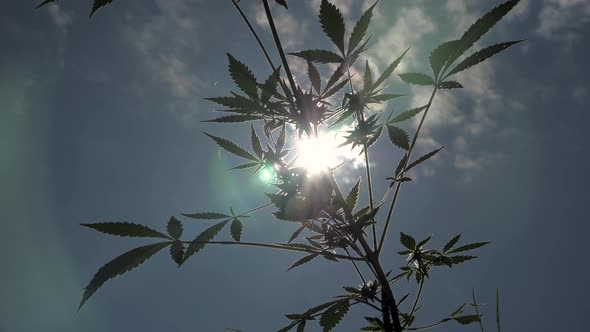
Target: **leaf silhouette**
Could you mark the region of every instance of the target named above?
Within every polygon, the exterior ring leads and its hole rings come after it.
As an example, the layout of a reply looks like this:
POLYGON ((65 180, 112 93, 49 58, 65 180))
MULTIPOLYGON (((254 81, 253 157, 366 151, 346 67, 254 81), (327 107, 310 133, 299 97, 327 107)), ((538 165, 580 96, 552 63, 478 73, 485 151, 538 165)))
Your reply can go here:
POLYGON ((251 141, 252 147, 255 153, 258 157, 258 158, 262 158, 263 154, 263 152, 259 138, 254 128, 254 126, 251 126, 251 141))
POLYGON ((164 248, 171 244, 171 242, 162 242, 144 246, 133 249, 117 257, 106 264, 98 270, 90 282, 85 288, 85 290, 79 306, 79 310, 96 291, 99 288, 108 280, 132 270, 140 265, 149 258, 164 248))
POLYGON ((443 251, 445 253, 446 253, 452 248, 456 245, 459 240, 461 236, 461 234, 459 234, 454 237, 444 246, 443 251))
MULTIPOLYGON (((324 86, 324 91, 322 95, 322 98, 326 98, 325 95, 326 95, 328 90, 342 77, 346 71, 346 67, 344 63, 341 63, 335 70, 330 77, 325 87, 324 86)), ((343 81, 347 82, 346 80, 343 81)))
POLYGON ((226 218, 230 218, 230 216, 225 214, 212 212, 201 212, 203 213, 183 214, 182 213, 183 216, 188 217, 193 219, 208 220, 221 219, 226 218))
POLYGON ((320 324, 323 328, 323 332, 328 332, 332 330, 341 320, 348 311, 350 306, 350 304, 347 299, 346 301, 342 301, 335 304, 327 309, 321 316, 320 320, 320 324))
POLYGON ((406 131, 398 127, 391 125, 387 125, 387 129, 389 138, 392 143, 396 146, 405 150, 409 150, 409 137, 406 131))
POLYGON ((183 232, 183 227, 181 222, 173 216, 172 217, 171 216, 167 225, 167 231, 169 235, 173 238, 177 240, 182 236, 183 232))
POLYGON ((363 91, 367 93, 371 90, 373 82, 372 74, 370 68, 368 60, 366 60, 365 66, 365 70, 363 78, 363 91))
POLYGON ((325 92, 322 96, 322 98, 329 98, 343 88, 348 82, 348 80, 344 80, 342 81, 336 85, 331 89, 325 92))
POLYGON ((307 61, 308 69, 307 73, 310 80, 312 86, 315 91, 319 94, 321 93, 321 80, 320 75, 317 69, 313 64, 310 60, 307 61))
POLYGON ((283 150, 285 142, 286 142, 286 126, 287 125, 283 124, 281 131, 277 140, 276 147, 276 152, 279 153, 283 150))
POLYGON ((417 249, 416 248, 416 242, 414 238, 413 237, 402 232, 400 232, 400 243, 407 248, 411 250, 417 249))
POLYGON ((468 315, 453 317, 453 320, 463 325, 467 325, 473 323, 481 321, 479 315, 473 314, 475 315, 468 315))
POLYGON ((251 100, 243 96, 237 95, 229 97, 215 97, 203 98, 206 100, 211 101, 224 106, 240 110, 244 112, 253 112, 257 110, 258 105, 251 100))
POLYGON ((402 173, 407 162, 407 159, 408 155, 406 152, 403 157, 400 160, 396 168, 395 173, 395 177, 397 177, 402 173))
POLYGON ((257 158, 236 144, 224 138, 215 136, 204 132, 204 133, 217 143, 218 146, 231 153, 237 156, 254 161, 257 161, 257 158))
POLYGON ((459 247, 447 253, 451 254, 466 251, 476 249, 484 246, 488 244, 490 244, 490 242, 480 242, 476 243, 473 243, 459 247))
POLYGON ((455 264, 463 263, 463 262, 477 258, 476 256, 468 256, 462 255, 459 255, 455 256, 451 256, 450 258, 452 259, 452 263, 455 264))
POLYGON ((191 242, 186 250, 183 260, 184 263, 189 258, 204 248, 207 242, 212 240, 222 229, 230 220, 226 220, 219 223, 215 225, 210 227, 201 233, 191 242))
POLYGON ((355 183, 351 190, 348 194, 345 201, 346 201, 346 205, 350 211, 354 211, 354 209, 356 205, 358 199, 360 188, 361 177, 359 177, 355 183))
POLYGON ((377 3, 376 2, 366 10, 361 16, 356 23, 351 33, 349 40, 348 46, 348 50, 347 54, 350 54, 358 45, 361 42, 365 35, 371 20, 373 12, 373 10, 377 3))
POLYGON ((104 6, 111 3, 114 0, 94 0, 92 8, 90 15, 91 16, 99 9, 104 6))
POLYGON ((440 151, 440 150, 444 148, 444 146, 440 148, 426 154, 422 156, 407 166, 405 170, 403 171, 405 172, 416 166, 426 160, 430 158, 440 151))
POLYGON ((57 0, 46 0, 44 1, 37 6, 36 9, 38 9, 48 4, 52 3, 56 1, 59 1, 57 0))
POLYGON ((421 107, 410 109, 399 114, 389 121, 389 123, 399 123, 410 119, 428 107, 426 105, 421 107))
POLYGON ((299 52, 289 53, 291 55, 296 56, 303 59, 308 61, 326 64, 327 63, 341 63, 345 60, 341 56, 333 52, 328 50, 314 49, 302 51, 299 52))
POLYGON ((318 254, 317 254, 313 253, 315 254, 310 254, 303 257, 294 262, 287 270, 288 271, 294 268, 304 264, 310 261, 318 256, 318 254))
POLYGON ((276 3, 282 6, 286 9, 288 9, 288 7, 286 1, 287 0, 275 0, 276 3))
POLYGON ((226 52, 229 62, 229 69, 230 75, 237 87, 253 99, 257 99, 258 96, 257 91, 257 84, 256 79, 252 72, 246 65, 241 62, 237 60, 230 54, 226 52))
POLYGON ((492 9, 468 28, 468 29, 462 36, 456 46, 455 50, 449 58, 446 64, 447 68, 466 51, 496 24, 501 19, 521 0, 509 0, 492 9))
POLYGON ((406 82, 406 83, 418 85, 434 85, 435 83, 433 79, 429 76, 425 74, 419 73, 406 73, 402 74, 399 74, 400 78, 406 82))
POLYGON ((227 123, 238 123, 257 120, 261 119, 261 117, 257 115, 243 114, 239 114, 241 115, 231 115, 219 117, 214 119, 207 120, 201 121, 204 122, 227 123))
POLYGON ((238 170, 251 168, 259 166, 261 166, 261 163, 257 162, 250 162, 252 163, 247 163, 236 166, 229 169, 229 171, 234 170, 238 170))
POLYGON ((277 90, 277 86, 279 82, 280 78, 280 65, 273 72, 265 81, 261 88, 261 101, 265 103, 268 102, 271 97, 276 94, 277 90))
POLYGON ((231 235, 234 240, 239 242, 241 240, 241 236, 243 227, 241 222, 238 218, 234 218, 230 226, 230 231, 231 235))
POLYGON ((391 63, 385 70, 373 85, 373 89, 377 88, 388 78, 389 78, 395 69, 399 64, 404 56, 408 52, 409 48, 406 51, 391 63))
POLYGON ((459 83, 455 81, 446 81, 438 84, 438 88, 441 89, 450 89, 459 88, 463 88, 463 86, 459 83))
POLYGON ((496 44, 483 49, 474 53, 466 58, 461 62, 445 76, 448 77, 478 64, 486 60, 496 54, 506 49, 511 46, 521 42, 524 40, 516 40, 518 41, 513 41, 496 44))
POLYGON ((184 254, 184 248, 183 244, 179 241, 174 241, 176 242, 173 242, 170 248, 170 254, 173 261, 177 263, 178 267, 182 266, 184 254))
POLYGON ((305 228, 309 226, 312 222, 313 221, 309 221, 302 223, 302 224, 291 236, 288 241, 288 243, 290 243, 296 239, 305 228))
POLYGON ((441 44, 432 51, 429 57, 430 62, 435 78, 438 78, 440 73, 442 69, 449 59, 452 54, 458 46, 460 41, 458 40, 451 40, 453 41, 448 41, 441 44))
POLYGON ((379 103, 397 98, 405 96, 404 94, 380 94, 372 96, 368 99, 367 103, 379 103))
POLYGON ((169 239, 171 238, 159 232, 148 227, 143 225, 125 222, 102 222, 104 223, 85 224, 81 224, 81 226, 88 227, 107 234, 119 236, 140 237, 148 237, 169 239))
POLYGON ((326 0, 322 0, 320 7, 319 20, 323 31, 332 41, 338 48, 344 54, 344 43, 345 25, 343 17, 339 9, 333 4, 326 0))

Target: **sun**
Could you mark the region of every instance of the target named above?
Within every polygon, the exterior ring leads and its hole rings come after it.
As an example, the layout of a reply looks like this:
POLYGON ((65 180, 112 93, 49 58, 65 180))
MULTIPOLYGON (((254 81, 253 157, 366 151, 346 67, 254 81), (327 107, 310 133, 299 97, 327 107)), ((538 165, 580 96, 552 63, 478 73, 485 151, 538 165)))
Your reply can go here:
POLYGON ((359 150, 355 149, 351 150, 349 146, 339 147, 345 140, 343 134, 347 128, 341 128, 337 130, 319 133, 317 137, 303 137, 297 142, 296 149, 297 157, 295 165, 306 169, 308 176, 314 176, 330 170, 336 167, 346 161, 360 161, 359 150))

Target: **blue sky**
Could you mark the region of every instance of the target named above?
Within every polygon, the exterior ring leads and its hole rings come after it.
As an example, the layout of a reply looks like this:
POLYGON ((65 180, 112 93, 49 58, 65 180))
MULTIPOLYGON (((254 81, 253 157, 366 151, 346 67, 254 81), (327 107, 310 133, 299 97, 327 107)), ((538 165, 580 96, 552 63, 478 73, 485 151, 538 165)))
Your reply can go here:
MULTIPOLYGON (((237 161, 218 150, 200 131, 207 131, 241 141, 249 138, 248 126, 230 129, 200 121, 212 118, 215 106, 202 98, 223 95, 233 88, 227 72, 226 51, 248 64, 260 79, 271 74, 230 1, 178 0, 116 1, 88 20, 90 1, 66 1, 34 12, 32 3, 20 1, 5 4, 0 14, 0 165, 0 217, 3 223, 0 331, 222 331, 225 326, 251 331, 274 331, 288 322, 282 314, 302 311, 342 292, 340 287, 359 285, 351 265, 318 260, 290 272, 284 271, 299 255, 254 248, 208 247, 178 270, 166 253, 160 253, 138 269, 105 284, 79 313, 75 313, 84 287, 98 268, 118 254, 149 241, 110 237, 78 226, 81 222, 122 221, 141 223, 164 231, 169 216, 199 211, 247 210, 266 202, 263 192, 273 190, 248 173, 225 173, 237 161)), ((452 236, 461 232, 466 241, 493 241, 492 245, 479 250, 479 260, 435 272, 427 283, 420 323, 434 322, 468 299, 474 287, 481 302, 493 304, 496 287, 500 289, 503 328, 515 331, 583 331, 590 274, 585 262, 590 151, 588 132, 589 62, 590 3, 583 0, 524 1, 479 42, 479 47, 516 38, 527 40, 457 78, 466 88, 439 93, 417 148, 422 153, 445 144, 440 156, 419 168, 403 190, 384 256, 385 265, 393 268, 404 264, 397 238, 400 230, 421 239, 434 233, 432 244, 442 245, 452 236)), ((441 42, 455 38, 498 1, 379 1, 373 21, 371 48, 364 56, 377 73, 409 46, 413 47, 396 73, 428 70, 427 54, 441 42)), ((319 47, 328 43, 316 19, 320 1, 289 1, 289 11, 273 5, 279 30, 288 51, 319 47)), ((244 240, 277 242, 286 241, 296 225, 274 220, 267 211, 245 220, 244 240)), ((410 87, 394 76, 388 91, 410 95, 383 108, 399 110, 425 103, 429 88, 410 87)), ((387 177, 400 155, 383 136, 374 148, 375 180, 387 177)), ((273 51, 259 1, 244 0, 240 3, 273 51)), ((350 28, 369 1, 337 0, 350 28)), ((364 310, 353 310, 336 330, 359 330, 364 310)), ((365 171, 354 167, 339 174, 344 187, 365 171)), ((206 225, 183 218, 188 240, 206 225)), ((299 82, 307 83, 300 62, 290 58, 299 82)), ((477 326, 459 327, 450 325, 441 329, 475 331, 477 326)), ((492 328, 493 307, 486 308, 488 327, 492 328)))

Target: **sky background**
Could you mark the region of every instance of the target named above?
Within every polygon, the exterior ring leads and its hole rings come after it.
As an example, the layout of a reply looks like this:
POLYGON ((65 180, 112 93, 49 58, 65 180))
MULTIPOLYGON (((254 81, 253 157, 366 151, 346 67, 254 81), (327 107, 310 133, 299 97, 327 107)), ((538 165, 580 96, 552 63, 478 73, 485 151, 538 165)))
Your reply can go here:
MULTIPOLYGON (((200 211, 245 211, 266 202, 263 192, 273 190, 248 172, 224 172, 238 163, 201 134, 203 130, 244 142, 249 136, 248 126, 228 127, 199 122, 214 117, 215 106, 202 98, 225 95, 234 88, 227 72, 226 51, 248 64, 260 80, 271 73, 230 1, 179 0, 116 1, 88 20, 90 1, 64 1, 35 12, 32 1, 7 1, 0 14, 0 218, 2 222, 0 304, 0 331, 223 331, 225 326, 252 331, 276 331, 289 321, 282 315, 302 311, 344 291, 340 287, 360 284, 351 266, 319 259, 295 270, 284 272, 298 254, 253 248, 208 247, 178 269, 164 251, 137 269, 104 285, 79 313, 75 313, 84 287, 99 267, 122 252, 151 241, 112 237, 79 226, 80 222, 129 221, 164 230, 169 216, 200 211)), ((404 264, 397 239, 400 230, 421 239, 433 233, 431 244, 441 246, 456 233, 463 233, 464 241, 493 241, 492 245, 478 250, 479 260, 434 272, 425 287, 424 305, 417 322, 427 324, 443 317, 469 298, 474 287, 481 302, 493 304, 496 287, 500 289, 502 324, 505 331, 585 331, 590 273, 586 261, 589 151, 589 64, 590 2, 583 0, 524 1, 477 44, 481 47, 507 40, 527 40, 457 77, 466 89, 439 92, 416 149, 424 153, 445 144, 443 152, 413 173, 414 181, 404 186, 383 258, 384 265, 395 268, 404 264)), ((413 47, 395 72, 428 71, 428 53, 441 42, 458 38, 467 27, 499 1, 379 1, 373 21, 371 47, 358 62, 370 61, 374 76, 408 47, 413 47)), ((289 1, 289 10, 273 5, 279 30, 288 51, 320 47, 328 43, 316 19, 320 1, 289 1)), ((244 241, 285 242, 297 225, 272 219, 268 210, 245 220, 244 241)), ((383 135, 372 151, 378 197, 385 191, 380 181, 390 174, 401 154, 383 135)), ((410 96, 383 106, 385 110, 399 111, 424 104, 430 89, 409 87, 394 74, 387 91, 410 96)), ((240 3, 272 51, 260 1, 244 0, 240 3)), ((336 0, 347 21, 348 32, 369 1, 336 0)), ((368 311, 354 309, 336 331, 357 331, 368 311)), ((348 187, 365 169, 351 167, 338 173, 342 186, 348 187)), ((187 241, 207 225, 193 220, 183 219, 187 241)), ((477 331, 476 325, 461 327, 452 322, 439 330, 477 331)), ((484 309, 490 331, 493 326, 493 306, 484 309)), ((295 73, 301 73, 302 63, 291 58, 295 73)), ((407 285, 404 281, 395 293, 402 295, 407 285)), ((298 74, 298 81, 307 86, 306 77, 298 74)), ((230 239, 227 229, 218 238, 230 239)))

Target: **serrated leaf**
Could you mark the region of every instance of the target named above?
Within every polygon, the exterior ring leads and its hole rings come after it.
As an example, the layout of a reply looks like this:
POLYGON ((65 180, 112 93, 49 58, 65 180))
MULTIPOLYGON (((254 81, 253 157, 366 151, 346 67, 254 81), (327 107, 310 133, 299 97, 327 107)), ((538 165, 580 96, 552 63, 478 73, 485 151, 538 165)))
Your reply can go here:
POLYGON ((182 215, 189 218, 203 220, 213 220, 217 219, 230 218, 230 216, 225 214, 213 212, 200 212, 202 213, 184 214, 180 214, 182 215))
POLYGON ((398 127, 390 125, 387 125, 387 129, 389 138, 392 143, 396 146, 405 150, 409 150, 409 137, 406 131, 398 127))
POLYGON ((84 224, 80 224, 82 226, 94 229, 100 232, 112 235, 120 236, 139 237, 148 237, 170 239, 168 236, 159 232, 148 227, 143 225, 125 222, 102 222, 104 223, 84 224))
POLYGON ((288 9, 288 7, 286 1, 287 0, 275 0, 276 3, 282 6, 286 9, 288 9))
MULTIPOLYGON (((343 76, 346 71, 346 67, 344 63, 341 63, 335 70, 330 77, 325 87, 324 86, 324 91, 322 94, 322 99, 328 98, 325 96, 328 90, 343 76)), ((344 80, 345 83, 348 80, 344 80)))
POLYGON ((461 305, 450 314, 450 317, 456 316, 458 314, 462 312, 464 307, 465 307, 466 304, 464 303, 461 305))
POLYGON ((177 240, 182 236, 183 232, 183 227, 181 222, 173 216, 171 216, 167 225, 167 231, 169 235, 173 238, 177 240))
POLYGON ((242 164, 231 168, 227 171, 235 170, 239 170, 251 168, 259 166, 261 166, 261 163, 257 162, 254 162, 250 163, 242 164))
POLYGON ((238 123, 250 121, 259 120, 263 118, 257 115, 245 114, 239 114, 237 115, 229 115, 207 120, 201 121, 204 122, 225 123, 238 123))
POLYGON ((349 211, 354 211, 354 209, 356 205, 358 199, 360 188, 361 177, 359 177, 355 183, 351 190, 348 194, 345 201, 349 211))
POLYGON ((170 254, 172 259, 177 263, 179 267, 181 266, 183 262, 184 252, 184 248, 183 244, 179 241, 174 241, 176 242, 173 242, 170 248, 170 254))
POLYGON ((490 243, 491 242, 479 242, 477 243, 473 243, 465 245, 464 245, 449 252, 447 253, 450 254, 466 251, 476 249, 484 246, 490 243))
POLYGON ((345 25, 343 17, 339 9, 333 4, 326 0, 322 0, 320 7, 319 20, 323 31, 332 41, 338 48, 344 54, 344 43, 345 25))
POLYGON ((91 17, 97 10, 106 5, 111 3, 114 0, 94 0, 91 12, 89 16, 91 17))
POLYGON ((291 236, 288 241, 288 243, 290 243, 296 239, 305 228, 309 226, 309 224, 313 221, 309 221, 302 223, 302 224, 291 236))
POLYGON ((433 73, 435 78, 438 78, 441 71, 444 66, 452 54, 456 49, 459 43, 459 40, 451 40, 453 41, 448 41, 441 44, 432 51, 429 57, 430 62, 433 73))
POLYGON ((426 109, 427 105, 424 106, 410 109, 399 114, 389 121, 387 122, 390 123, 398 123, 409 120, 410 119, 415 116, 421 112, 425 109, 426 109))
POLYGON ((242 148, 238 145, 224 138, 215 136, 204 132, 206 135, 216 142, 218 146, 227 151, 237 156, 254 161, 257 161, 257 158, 242 148))
POLYGON ((399 74, 400 78, 407 83, 411 84, 420 85, 435 85, 435 83, 433 79, 429 76, 425 74, 419 73, 406 73, 402 74, 399 74))
POLYGON ((395 69, 399 64, 404 56, 408 52, 409 48, 406 51, 391 63, 385 70, 373 85, 373 90, 377 88, 388 78, 389 78, 395 69))
POLYGON ((342 89, 348 82, 347 80, 344 80, 342 81, 336 85, 331 89, 325 92, 322 96, 323 99, 328 98, 330 97, 342 89))
POLYGON ((46 0, 44 1, 37 6, 36 9, 38 9, 48 4, 52 3, 56 1, 59 1, 57 0, 46 0))
POLYGON ((241 90, 253 99, 257 99, 258 98, 256 78, 250 69, 246 65, 241 62, 237 60, 230 54, 226 52, 229 62, 229 72, 232 79, 237 86, 241 90))
POLYGON ((456 46, 455 50, 449 58, 446 65, 447 68, 486 33, 520 1, 518 0, 509 0, 492 9, 468 28, 468 29, 462 36, 456 46))
POLYGON ((363 77, 363 91, 367 93, 372 90, 373 79, 368 60, 366 60, 364 76, 363 77))
POLYGON ((364 37, 365 35, 371 20, 373 12, 376 2, 366 10, 361 16, 356 23, 351 33, 349 40, 348 46, 348 50, 347 54, 349 54, 357 47, 364 37))
POLYGON ((377 103, 390 100, 393 99, 405 96, 404 94, 378 94, 380 95, 376 95, 372 96, 369 98, 367 103, 377 103))
POLYGON ((276 152, 279 153, 283 150, 286 140, 286 124, 284 123, 276 143, 276 152))
POLYGON ((461 234, 459 234, 454 237, 444 246, 443 251, 445 253, 446 253, 452 248, 456 245, 459 240, 461 236, 461 234))
POLYGON ((335 304, 327 309, 321 316, 319 324, 323 327, 323 332, 329 332, 338 324, 348 311, 351 304, 346 300, 335 304))
POLYGON ((350 108, 348 108, 340 114, 338 118, 335 120, 336 121, 329 126, 332 127, 346 120, 352 116, 355 112, 354 109, 350 108))
POLYGON ((318 254, 317 254, 313 253, 315 254, 310 254, 303 257, 294 262, 287 270, 288 271, 294 268, 302 265, 310 261, 318 256, 318 254))
POLYGON ((463 87, 459 82, 453 81, 446 81, 438 84, 438 88, 441 89, 450 89, 459 88, 463 88, 463 87))
POLYGON ((267 103, 271 97, 277 93, 277 86, 279 82, 280 78, 280 71, 281 67, 279 65, 271 74, 265 81, 261 88, 261 100, 263 103, 267 103))
POLYGON ((208 228, 197 236, 189 245, 186 251, 184 256, 183 261, 184 262, 193 255, 197 253, 204 248, 207 242, 212 240, 222 229, 229 221, 228 219, 208 228))
POLYGON ((170 242, 161 242, 159 243, 144 246, 133 249, 115 258, 100 268, 86 287, 79 306, 79 310, 96 291, 108 280, 132 270, 140 265, 152 256, 170 244, 170 242))
POLYGON ((319 94, 321 93, 321 80, 320 75, 317 69, 313 64, 312 62, 308 60, 307 63, 308 68, 307 73, 312 86, 315 91, 319 94))
POLYGON ((407 161, 408 154, 406 152, 403 157, 400 160, 396 168, 395 173, 395 177, 397 177, 402 173, 407 161))
POLYGON ((241 239, 241 237, 243 226, 241 222, 238 218, 234 218, 230 226, 230 231, 231 235, 234 240, 239 242, 241 239))
POLYGON ((341 56, 333 52, 328 50, 316 49, 306 50, 297 52, 289 53, 291 55, 296 56, 305 60, 324 64, 329 63, 341 63, 345 60, 341 56))
POLYGON ((263 154, 263 150, 261 146, 260 140, 255 130, 253 124, 251 127, 251 144, 255 154, 259 157, 257 158, 262 158, 263 154))
POLYGON ((429 236, 425 239, 419 242, 416 246, 416 248, 421 248, 423 246, 431 239, 432 235, 429 236))
POLYGON ((478 64, 486 60, 496 54, 502 51, 515 44, 522 42, 524 40, 516 40, 518 41, 513 41, 496 44, 483 49, 474 53, 466 58, 461 62, 445 76, 448 77, 478 64))
POLYGON ((470 260, 477 258, 477 256, 462 255, 458 255, 456 256, 450 256, 451 259, 453 264, 457 264, 470 260))
POLYGON ((409 171, 409 170, 428 159, 432 157, 442 149, 444 148, 444 146, 440 148, 430 152, 422 156, 413 162, 408 165, 404 171, 405 172, 409 171))
POLYGON ((463 325, 467 325, 473 323, 481 321, 479 315, 465 315, 463 316, 452 317, 454 318, 452 319, 463 325))
POLYGON ((204 98, 204 99, 221 105, 239 110, 243 112, 251 112, 255 111, 258 105, 246 97, 235 94, 232 96, 218 97, 214 97, 204 98))
POLYGON ((400 243, 407 248, 411 250, 415 250, 416 248, 416 242, 414 238, 402 232, 400 232, 400 243))
POLYGON ((280 332, 287 332, 289 331, 299 323, 296 321, 295 321, 277 331, 280 332))

